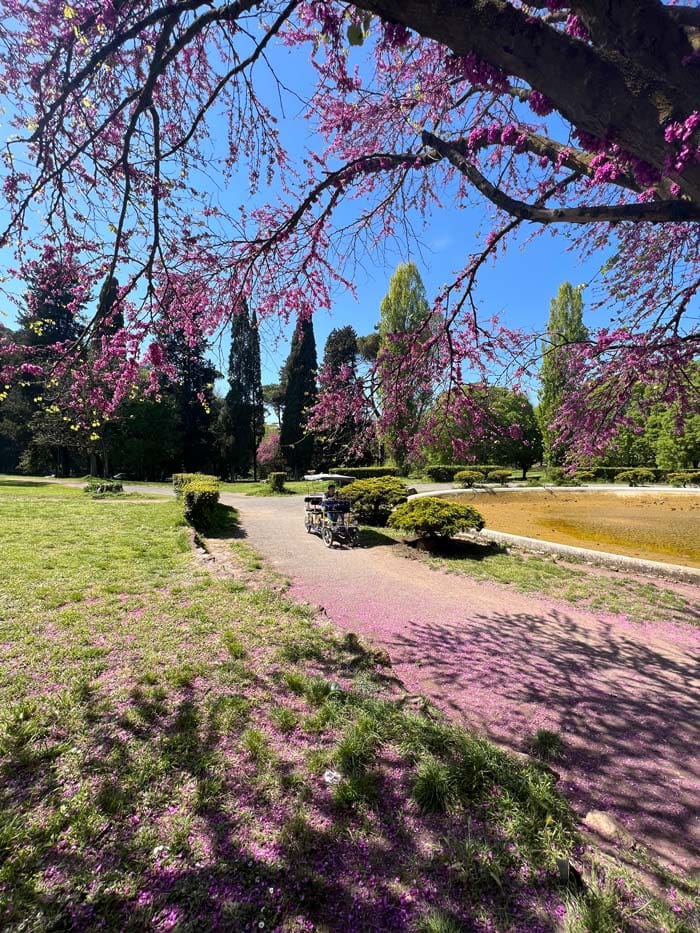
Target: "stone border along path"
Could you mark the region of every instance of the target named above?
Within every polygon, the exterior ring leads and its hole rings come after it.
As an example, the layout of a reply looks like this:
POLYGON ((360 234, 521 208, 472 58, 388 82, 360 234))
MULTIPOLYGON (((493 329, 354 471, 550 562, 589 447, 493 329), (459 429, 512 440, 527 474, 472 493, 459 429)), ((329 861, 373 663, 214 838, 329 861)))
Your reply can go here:
POLYGON ((224 493, 220 499, 238 509, 245 539, 276 570, 292 580, 290 596, 313 604, 339 627, 368 638, 389 653, 395 671, 410 693, 422 694, 458 722, 517 752, 526 751, 527 737, 543 727, 560 733, 567 752, 564 760, 555 764, 562 788, 582 818, 590 811, 603 811, 655 857, 684 872, 700 869, 700 761, 696 753, 700 743, 700 628, 672 623, 632 623, 614 614, 581 610, 567 603, 434 570, 420 560, 410 561, 385 545, 356 549, 326 548, 317 536, 305 534, 302 497, 256 498, 224 493))

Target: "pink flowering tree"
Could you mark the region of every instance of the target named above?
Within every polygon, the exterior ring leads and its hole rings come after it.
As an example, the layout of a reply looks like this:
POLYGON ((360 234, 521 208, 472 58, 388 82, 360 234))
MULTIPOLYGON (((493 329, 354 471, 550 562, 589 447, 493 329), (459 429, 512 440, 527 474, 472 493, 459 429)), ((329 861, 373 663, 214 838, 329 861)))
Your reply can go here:
MULTIPOLYGON (((35 4, 6 0, 0 42, 0 81, 13 129, 2 151, 2 182, 6 208, 0 242, 25 262, 48 244, 67 244, 90 275, 117 276, 123 285, 124 328, 89 359, 89 367, 111 375, 90 401, 109 411, 134 384, 143 352, 159 365, 159 336, 171 313, 171 277, 195 279, 180 315, 205 336, 214 334, 245 297, 264 316, 303 317, 330 306, 333 287, 350 286, 354 261, 405 229, 406 211, 426 213, 445 198, 456 204, 486 203, 493 212, 492 233, 465 251, 464 267, 434 300, 431 321, 397 362, 381 418, 400 420, 401 383, 418 377, 447 400, 452 415, 476 405, 463 388, 465 371, 487 377, 497 369, 515 385, 524 378, 538 341, 480 313, 477 284, 480 267, 503 250, 516 228, 563 227, 581 253, 599 255, 607 268, 600 301, 613 300, 617 320, 571 350, 572 389, 557 426, 563 441, 583 454, 606 442, 636 385, 649 387, 648 395, 689 404, 691 383, 684 375, 697 352, 698 224, 700 217, 700 11, 697 4, 655 0, 438 0, 431 4, 396 0, 253 2, 249 0, 51 0, 35 4), (295 113, 300 100, 285 87, 289 55, 311 59, 316 81, 303 103, 313 145, 292 158, 274 111, 287 96, 295 113), (247 180, 247 196, 214 196, 235 178, 247 180)), ((78 347, 61 349, 78 398, 90 394, 85 355, 78 347)), ((4 380, 18 373, 15 348, 5 346, 4 380)), ((81 337, 99 342, 99 313, 81 337)))

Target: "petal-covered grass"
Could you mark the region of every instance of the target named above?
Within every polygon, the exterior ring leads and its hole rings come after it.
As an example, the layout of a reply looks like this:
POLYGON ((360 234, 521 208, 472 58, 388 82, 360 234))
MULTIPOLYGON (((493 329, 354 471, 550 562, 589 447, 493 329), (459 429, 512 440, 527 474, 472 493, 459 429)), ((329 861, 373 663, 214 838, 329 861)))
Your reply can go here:
POLYGON ((561 885, 559 864, 580 854, 573 817, 546 765, 518 759, 451 725, 419 701, 406 697, 379 653, 321 623, 270 585, 239 541, 232 555, 241 575, 219 575, 193 556, 177 504, 119 500, 93 501, 60 487, 2 487, 0 491, 0 543, 3 573, 0 627, 0 928, 11 930, 79 929, 84 930, 553 930, 594 910, 652 929, 692 929, 686 892, 675 891, 677 914, 626 881, 581 895, 561 885))
MULTIPOLYGON (((428 551, 412 548, 403 552, 406 556, 427 561, 437 570, 463 574, 471 578, 504 585, 526 593, 536 593, 587 609, 623 615, 631 621, 647 622, 652 621, 700 625, 700 600, 697 596, 697 589, 691 585, 670 586, 661 581, 639 578, 598 568, 590 568, 569 558, 558 558, 508 551, 496 545, 456 539, 439 543, 428 551)), ((371 545, 406 543, 406 537, 403 533, 388 529, 368 529, 363 529, 363 543, 371 545)))

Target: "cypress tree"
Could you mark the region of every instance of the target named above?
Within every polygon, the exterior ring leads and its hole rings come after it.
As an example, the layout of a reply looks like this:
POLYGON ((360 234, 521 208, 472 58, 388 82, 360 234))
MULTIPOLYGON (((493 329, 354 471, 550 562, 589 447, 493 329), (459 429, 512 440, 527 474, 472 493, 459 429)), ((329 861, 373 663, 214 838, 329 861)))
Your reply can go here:
POLYGON ((560 465, 564 459, 565 451, 558 446, 551 426, 563 401, 568 383, 567 349, 570 345, 584 341, 588 338, 588 331, 583 322, 583 286, 574 287, 566 281, 560 287, 557 295, 551 302, 547 333, 542 345, 542 362, 540 372, 541 384, 538 413, 543 437, 544 459, 547 466, 560 465))
POLYGON ((232 321, 231 342, 228 370, 229 391, 226 396, 222 416, 225 425, 224 438, 226 463, 232 475, 246 475, 252 467, 254 478, 257 478, 256 450, 264 434, 264 406, 262 388, 259 334, 255 311, 250 312, 247 301, 232 321))
POLYGON ((306 430, 308 412, 316 401, 317 391, 316 381, 317 359, 313 323, 309 320, 302 320, 298 325, 292 338, 291 350, 280 377, 281 381, 285 388, 284 407, 280 437, 283 454, 292 473, 297 476, 307 471, 311 465, 314 451, 314 439, 306 430))

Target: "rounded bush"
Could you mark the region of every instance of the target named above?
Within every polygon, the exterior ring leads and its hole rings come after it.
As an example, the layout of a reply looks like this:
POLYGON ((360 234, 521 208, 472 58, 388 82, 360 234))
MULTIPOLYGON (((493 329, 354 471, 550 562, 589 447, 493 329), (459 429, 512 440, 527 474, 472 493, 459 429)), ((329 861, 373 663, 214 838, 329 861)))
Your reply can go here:
POLYGON ((629 486, 634 487, 648 483, 653 483, 655 479, 654 473, 650 470, 643 468, 638 468, 618 472, 615 477, 615 482, 627 482, 629 486))
POLYGON ((508 481, 512 478, 512 473, 510 470, 500 469, 492 470, 487 474, 486 480, 490 482, 499 483, 502 485, 506 485, 508 481))
POLYGON ((454 481, 463 488, 471 488, 477 483, 483 482, 484 478, 484 474, 476 470, 461 470, 454 474, 454 481))
POLYGON ((378 527, 384 527, 393 509, 407 500, 407 486, 396 477, 380 477, 361 480, 357 480, 344 489, 343 495, 352 502, 353 510, 359 522, 378 527))
POLYGON ((471 529, 481 530, 484 525, 484 519, 478 511, 470 506, 450 502, 434 497, 422 497, 405 503, 397 507, 389 518, 389 525, 394 528, 415 533, 422 538, 441 538, 453 536, 459 532, 471 529))

